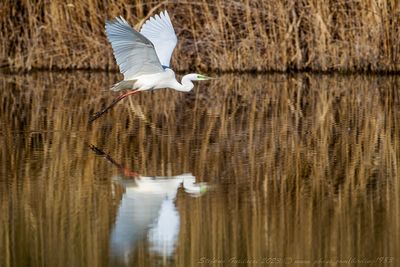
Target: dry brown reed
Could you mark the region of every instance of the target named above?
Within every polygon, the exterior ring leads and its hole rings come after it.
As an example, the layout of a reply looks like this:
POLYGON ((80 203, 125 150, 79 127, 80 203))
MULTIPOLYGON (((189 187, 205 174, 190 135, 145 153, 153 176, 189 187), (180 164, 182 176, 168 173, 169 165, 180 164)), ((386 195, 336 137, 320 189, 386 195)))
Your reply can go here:
POLYGON ((205 71, 277 71, 298 70, 327 71, 335 70, 344 71, 400 71, 400 2, 393 0, 350 1, 344 0, 258 1, 254 0, 242 1, 127 1, 65 1, 59 0, 49 1, 20 1, 6 0, 1 3, 0 14, 0 66, 13 70, 29 70, 33 68, 48 69, 116 69, 110 46, 107 42, 103 31, 105 20, 121 15, 137 27, 147 18, 164 9, 168 9, 180 40, 172 65, 177 70, 199 69, 205 71))
MULTIPOLYGON (((2 213, 0 217, 0 261, 2 266, 107 266, 111 257, 108 253, 109 235, 122 192, 110 179, 118 170, 101 158, 95 156, 86 145, 92 143, 102 148, 123 164, 144 175, 171 175, 192 172, 198 180, 218 184, 217 188, 200 198, 190 198, 179 192, 176 204, 181 218, 179 242, 172 262, 178 266, 197 266, 199 261, 216 260, 224 261, 253 259, 258 261, 331 260, 377 260, 383 256, 400 257, 399 189, 400 139, 400 112, 399 77, 278 75, 266 76, 245 76, 240 79, 227 75, 209 84, 203 83, 190 95, 164 90, 140 95, 121 104, 91 126, 86 125, 90 110, 98 110, 110 100, 109 92, 97 93, 99 88, 106 88, 117 79, 116 75, 74 73, 66 75, 58 73, 17 76, 3 76, 0 82, 3 89, 0 94, 0 163, 0 201, 2 213)), ((144 240, 138 243, 131 257, 136 266, 152 266, 172 263, 149 252, 149 244, 144 240)), ((115 266, 123 265, 122 259, 115 259, 115 266)))

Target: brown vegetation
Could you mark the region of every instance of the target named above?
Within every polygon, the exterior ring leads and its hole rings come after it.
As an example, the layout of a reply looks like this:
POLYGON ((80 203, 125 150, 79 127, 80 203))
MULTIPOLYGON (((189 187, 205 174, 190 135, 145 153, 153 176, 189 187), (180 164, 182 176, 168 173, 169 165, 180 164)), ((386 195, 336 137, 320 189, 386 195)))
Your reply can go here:
POLYGON ((200 69, 204 71, 271 71, 302 70, 325 71, 335 70, 346 71, 400 71, 400 2, 395 0, 349 1, 345 0, 255 1, 177 1, 173 3, 166 1, 149 2, 140 0, 132 1, 125 0, 95 1, 68 1, 60 0, 48 1, 40 0, 36 1, 4 0, 0 7, 0 66, 14 70, 29 70, 33 68, 56 69, 116 69, 110 46, 107 42, 104 33, 104 20, 121 15, 137 27, 150 16, 164 9, 168 9, 180 40, 178 47, 173 59, 173 67, 177 70, 200 69))

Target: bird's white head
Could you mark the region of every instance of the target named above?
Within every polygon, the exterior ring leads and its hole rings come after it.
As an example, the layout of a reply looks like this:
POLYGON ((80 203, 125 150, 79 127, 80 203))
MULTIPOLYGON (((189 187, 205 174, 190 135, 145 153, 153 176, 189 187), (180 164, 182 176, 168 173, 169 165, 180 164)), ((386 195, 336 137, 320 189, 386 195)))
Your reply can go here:
POLYGON ((203 75, 195 73, 191 73, 184 76, 183 75, 182 82, 182 87, 178 89, 176 88, 174 89, 181 91, 190 91, 194 86, 192 82, 193 81, 197 81, 215 79, 204 75, 203 75))
POLYGON ((194 73, 186 75, 185 76, 188 80, 195 81, 207 80, 214 79, 214 78, 203 75, 201 74, 194 73))

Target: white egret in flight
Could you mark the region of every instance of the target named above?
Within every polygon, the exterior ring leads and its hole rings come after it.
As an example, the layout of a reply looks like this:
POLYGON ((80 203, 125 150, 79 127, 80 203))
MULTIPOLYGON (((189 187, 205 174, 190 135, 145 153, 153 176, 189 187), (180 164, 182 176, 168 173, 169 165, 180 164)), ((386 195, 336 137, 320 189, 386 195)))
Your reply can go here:
POLYGON ((181 83, 176 80, 175 73, 170 67, 170 60, 174 49, 177 43, 177 37, 167 11, 164 11, 146 21, 139 32, 132 28, 124 18, 118 17, 111 21, 107 21, 105 27, 107 36, 112 46, 114 55, 121 72, 124 76, 124 80, 114 85, 110 90, 117 91, 128 89, 127 93, 122 94, 113 101, 111 105, 93 115, 89 121, 92 122, 112 107, 119 101, 127 96, 146 90, 165 88, 170 88, 184 92, 189 92, 194 86, 192 81, 207 80, 212 78, 197 73, 193 73, 183 76, 181 83))

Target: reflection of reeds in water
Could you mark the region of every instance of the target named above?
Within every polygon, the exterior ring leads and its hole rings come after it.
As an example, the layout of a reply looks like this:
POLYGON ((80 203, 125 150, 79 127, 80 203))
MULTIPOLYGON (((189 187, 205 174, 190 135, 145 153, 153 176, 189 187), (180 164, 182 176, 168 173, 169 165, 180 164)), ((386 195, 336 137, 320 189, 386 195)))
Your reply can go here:
MULTIPOLYGON (((112 195, 110 178, 115 170, 105 161, 97 160, 87 147, 88 142, 103 148, 126 165, 144 175, 172 175, 190 171, 200 180, 220 185, 215 191, 194 200, 178 194, 177 205, 181 218, 180 238, 173 261, 181 265, 197 265, 197 261, 216 260, 277 258, 312 260, 345 260, 351 258, 365 260, 386 256, 399 257, 399 177, 398 168, 400 159, 399 128, 400 81, 398 77, 332 76, 245 76, 240 79, 229 75, 210 83, 199 84, 193 93, 185 94, 169 91, 143 93, 119 105, 91 126, 87 125, 89 110, 96 111, 111 100, 111 93, 101 90, 108 87, 118 78, 100 74, 68 73, 69 80, 62 74, 37 74, 30 76, 6 76, 1 79, 2 89, 0 97, 1 127, 1 179, 0 188, 2 215, 0 221, 0 260, 6 265, 74 265, 99 266, 108 264, 108 240, 121 192, 112 195)), ((147 241, 143 240, 135 249, 134 256, 138 263, 152 264, 163 260, 149 253, 147 241)))
POLYGON ((146 19, 164 9, 168 9, 180 40, 173 63, 176 69, 184 70, 196 68, 229 71, 308 69, 321 71, 338 70, 371 70, 400 71, 400 51, 399 33, 400 15, 400 6, 397 1, 349 1, 343 0, 331 1, 327 0, 277 1, 179 1, 179 5, 172 1, 112 0, 106 2, 100 1, 79 1, 67 2, 59 0, 49 2, 20 1, 4 0, 0 12, 0 66, 7 66, 13 69, 52 68, 73 68, 104 69, 115 68, 110 46, 106 41, 104 33, 104 20, 121 15, 137 26, 146 19))

